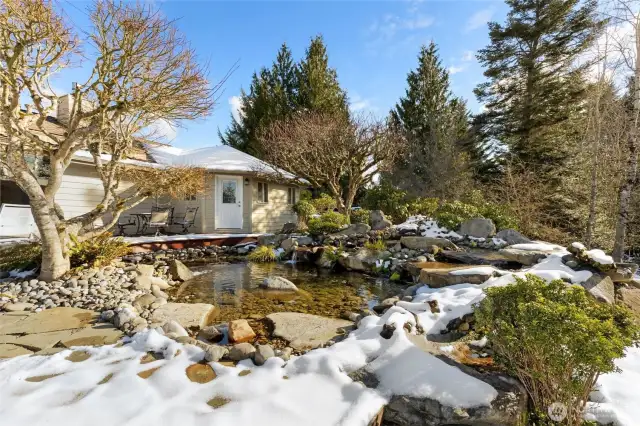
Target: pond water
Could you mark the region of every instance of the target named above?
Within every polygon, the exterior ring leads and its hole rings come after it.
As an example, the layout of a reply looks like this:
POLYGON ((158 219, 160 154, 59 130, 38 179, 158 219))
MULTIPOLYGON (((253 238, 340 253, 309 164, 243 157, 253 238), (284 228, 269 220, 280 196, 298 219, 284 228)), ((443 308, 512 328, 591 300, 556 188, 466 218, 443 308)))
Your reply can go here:
POLYGON ((402 288, 384 278, 369 277, 360 273, 332 272, 303 264, 271 263, 267 264, 247 263, 227 263, 192 267, 193 271, 201 274, 182 284, 173 295, 180 301, 211 303, 219 308, 212 320, 219 323, 242 318, 256 319, 274 312, 300 312, 337 318, 348 312, 357 312, 365 308, 370 308, 385 298, 397 294, 402 288), (300 292, 283 292, 271 290, 263 290, 258 287, 267 276, 281 276, 291 281, 299 288, 300 292))

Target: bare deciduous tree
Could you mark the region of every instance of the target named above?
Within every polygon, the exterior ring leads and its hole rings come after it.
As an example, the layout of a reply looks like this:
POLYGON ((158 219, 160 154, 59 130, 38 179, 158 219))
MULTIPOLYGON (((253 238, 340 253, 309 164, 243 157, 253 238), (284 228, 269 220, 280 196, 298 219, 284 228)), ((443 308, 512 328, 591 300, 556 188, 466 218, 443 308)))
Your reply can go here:
POLYGON ((386 170, 403 151, 405 145, 403 137, 386 123, 368 116, 361 115, 353 117, 348 121, 341 117, 318 113, 300 113, 287 120, 276 122, 267 129, 259 139, 264 152, 264 160, 281 170, 277 172, 284 177, 283 171, 288 172, 318 188, 323 187, 327 188, 335 199, 339 210, 349 216, 356 193, 358 189, 371 182, 376 173, 386 170))
POLYGON ((34 218, 40 233, 43 248, 41 279, 59 278, 69 267, 69 260, 65 254, 70 234, 83 235, 93 233, 95 220, 109 214, 112 225, 121 212, 142 201, 149 193, 144 187, 135 188, 124 197, 119 189, 124 169, 124 161, 148 126, 162 120, 177 126, 180 120, 202 117, 209 113, 213 105, 216 87, 211 87, 207 81, 204 68, 197 63, 195 52, 172 23, 144 3, 121 3, 110 0, 96 0, 90 11, 91 29, 81 39, 65 21, 50 0, 4 0, 0 6, 0 117, 4 139, 0 143, 0 165, 11 171, 11 176, 29 197, 34 218), (89 150, 103 185, 104 195, 100 203, 91 211, 79 216, 66 219, 54 200, 65 171, 79 150, 89 150), (71 95, 60 99, 50 88, 50 76, 82 60, 90 61, 89 78, 77 86, 71 95), (46 185, 42 186, 28 160, 33 156, 48 159, 51 171, 46 185), (59 101, 66 102, 66 113, 57 117, 65 132, 53 132, 47 124, 59 101), (21 98, 30 98, 26 111, 20 107, 21 98))

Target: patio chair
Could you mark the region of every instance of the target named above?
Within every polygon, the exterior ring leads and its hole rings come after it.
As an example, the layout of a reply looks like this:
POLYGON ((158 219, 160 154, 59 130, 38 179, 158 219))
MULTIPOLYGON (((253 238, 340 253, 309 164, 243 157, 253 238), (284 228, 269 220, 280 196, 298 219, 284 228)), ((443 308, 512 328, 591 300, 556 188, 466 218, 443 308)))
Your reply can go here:
POLYGON ((168 227, 171 222, 171 218, 173 214, 173 208, 158 208, 154 207, 152 210, 149 222, 147 226, 149 228, 156 228, 155 236, 160 235, 160 230, 166 227, 168 227))
POLYGON ((125 235, 125 228, 131 226, 138 226, 137 222, 135 221, 133 217, 129 216, 124 217, 123 216, 119 217, 116 227, 117 225, 119 235, 125 235))
POLYGON ((182 230, 179 232, 186 234, 189 228, 194 225, 199 207, 187 207, 186 210, 185 215, 181 217, 175 218, 172 223, 174 225, 182 226, 182 230))

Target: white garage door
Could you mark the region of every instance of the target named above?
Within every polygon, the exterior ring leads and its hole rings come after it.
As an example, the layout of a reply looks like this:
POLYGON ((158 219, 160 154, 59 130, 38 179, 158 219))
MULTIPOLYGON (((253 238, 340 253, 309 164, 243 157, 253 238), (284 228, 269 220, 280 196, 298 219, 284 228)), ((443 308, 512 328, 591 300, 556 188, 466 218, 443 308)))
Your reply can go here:
POLYGON ((0 207, 0 237, 28 237, 32 235, 37 235, 38 231, 33 218, 30 206, 26 205, 12 204, 2 204, 0 207))

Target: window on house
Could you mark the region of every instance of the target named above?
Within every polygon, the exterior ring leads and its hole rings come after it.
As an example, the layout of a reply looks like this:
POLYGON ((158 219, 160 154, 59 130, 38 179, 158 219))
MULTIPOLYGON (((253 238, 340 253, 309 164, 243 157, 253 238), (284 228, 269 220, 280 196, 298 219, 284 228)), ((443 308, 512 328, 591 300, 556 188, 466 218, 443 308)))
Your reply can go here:
POLYGON ((287 202, 292 205, 296 203, 296 189, 294 188, 288 188, 288 195, 287 202))
POLYGON ((196 195, 186 195, 184 199, 186 201, 193 201, 197 200, 197 199, 196 195))
POLYGON ((267 203, 268 201, 268 184, 266 183, 258 182, 258 199, 257 197, 258 202, 263 203, 267 203))

